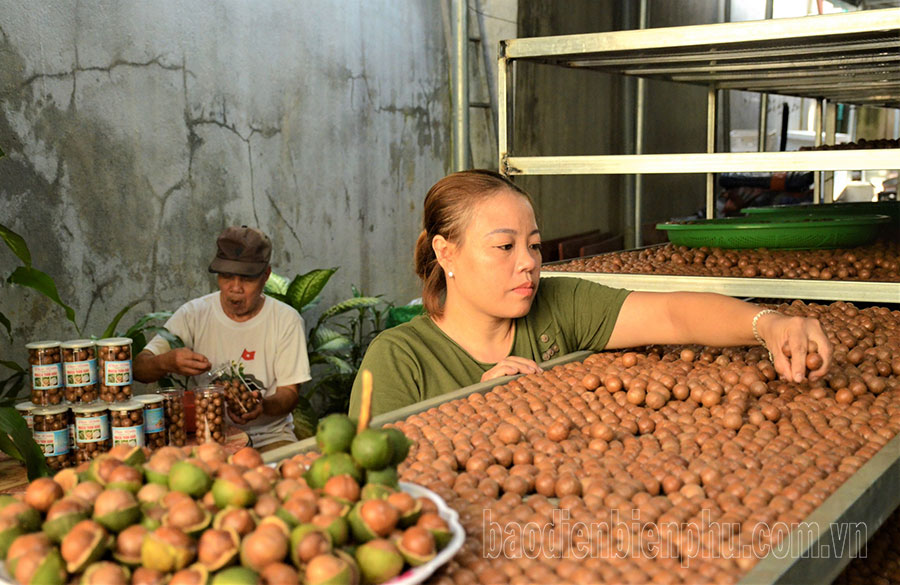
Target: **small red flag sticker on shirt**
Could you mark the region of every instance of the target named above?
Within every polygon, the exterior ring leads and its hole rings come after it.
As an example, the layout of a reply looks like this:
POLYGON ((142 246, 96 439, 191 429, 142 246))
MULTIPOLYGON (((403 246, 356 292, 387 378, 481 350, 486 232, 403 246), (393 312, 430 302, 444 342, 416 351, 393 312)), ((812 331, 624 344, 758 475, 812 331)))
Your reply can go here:
POLYGON ((255 351, 249 351, 245 349, 242 354, 241 358, 245 361, 250 361, 254 359, 255 355, 255 351))

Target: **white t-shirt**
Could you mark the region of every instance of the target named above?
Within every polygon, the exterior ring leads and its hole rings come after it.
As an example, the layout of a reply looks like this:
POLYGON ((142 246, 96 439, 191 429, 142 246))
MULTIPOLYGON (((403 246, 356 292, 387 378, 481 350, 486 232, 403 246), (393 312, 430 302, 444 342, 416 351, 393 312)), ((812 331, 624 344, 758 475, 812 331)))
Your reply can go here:
MULTIPOLYGON (((180 337, 188 348, 207 357, 213 368, 235 361, 244 363, 244 372, 254 376, 265 386, 265 396, 273 396, 278 386, 303 383, 311 379, 307 353, 304 322, 298 312, 288 305, 267 296, 260 312, 248 321, 237 322, 229 318, 222 309, 219 291, 190 301, 180 307, 164 325, 167 329, 180 337)), ((292 415, 272 416, 263 414, 245 425, 235 425, 248 433, 254 446, 258 447, 280 440, 295 440, 292 415)), ((157 334, 144 348, 156 355, 170 350, 168 342, 157 334)))

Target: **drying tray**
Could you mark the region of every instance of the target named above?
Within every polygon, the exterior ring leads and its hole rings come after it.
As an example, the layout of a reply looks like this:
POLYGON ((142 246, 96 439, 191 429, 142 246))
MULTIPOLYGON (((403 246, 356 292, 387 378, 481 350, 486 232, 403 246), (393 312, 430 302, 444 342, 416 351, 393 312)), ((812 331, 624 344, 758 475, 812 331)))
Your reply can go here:
POLYGON ((745 217, 721 219, 698 220, 686 222, 670 222, 657 224, 656 229, 666 231, 672 244, 692 247, 701 247, 705 246, 732 249, 755 248, 804 249, 844 248, 870 244, 878 235, 880 226, 891 221, 888 215, 860 214, 836 217, 802 216, 745 217))
MULTIPOLYGON (((742 576, 739 585, 811 584, 831 583, 852 559, 866 552, 864 544, 900 504, 900 492, 896 488, 900 480, 900 434, 892 439, 792 531, 787 541, 788 554, 780 554, 782 549, 775 550, 742 576)), ((375 427, 397 422, 445 403, 477 393, 484 394, 521 376, 503 377, 465 387, 373 418, 370 426, 375 427)), ((263 453, 264 461, 275 462, 316 449, 315 436, 263 453)), ((594 352, 577 351, 540 364, 545 370, 574 361, 582 361, 594 352)))

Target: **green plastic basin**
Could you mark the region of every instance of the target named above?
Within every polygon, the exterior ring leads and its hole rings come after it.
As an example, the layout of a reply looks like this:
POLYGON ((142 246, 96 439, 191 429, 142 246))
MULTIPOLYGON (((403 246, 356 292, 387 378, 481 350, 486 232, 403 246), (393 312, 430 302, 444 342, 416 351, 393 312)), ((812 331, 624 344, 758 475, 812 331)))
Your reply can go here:
POLYGON ((714 247, 735 249, 758 248, 805 249, 846 248, 869 244, 877 238, 880 227, 892 221, 888 215, 870 214, 866 215, 847 215, 832 217, 822 217, 813 215, 749 217, 660 223, 655 227, 666 232, 672 244, 690 247, 714 247))

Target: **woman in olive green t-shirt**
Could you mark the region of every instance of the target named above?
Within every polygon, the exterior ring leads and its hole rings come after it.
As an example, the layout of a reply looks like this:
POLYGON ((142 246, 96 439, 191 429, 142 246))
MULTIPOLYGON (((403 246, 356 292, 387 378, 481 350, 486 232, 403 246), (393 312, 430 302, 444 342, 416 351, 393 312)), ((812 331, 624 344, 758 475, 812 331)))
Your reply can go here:
MULTIPOLYGON (((805 375, 805 359, 811 341, 816 343, 824 364, 809 375, 812 381, 823 376, 831 362, 831 346, 817 319, 785 316, 726 296, 710 293, 658 293, 625 291, 574 278, 557 277, 540 280, 540 235, 529 196, 506 178, 492 171, 474 170, 451 174, 434 185, 425 198, 423 229, 415 249, 416 272, 423 281, 423 299, 427 314, 379 334, 368 349, 360 368, 372 371, 374 385, 372 415, 377 415, 481 381, 507 375, 541 372, 538 361, 585 348, 597 351, 655 344, 698 344, 720 346, 763 344, 773 353, 776 371, 785 378, 800 382, 805 375), (790 359, 781 349, 788 346, 790 359)), ((350 413, 355 416, 360 407, 361 376, 357 376, 351 396, 350 413)))

